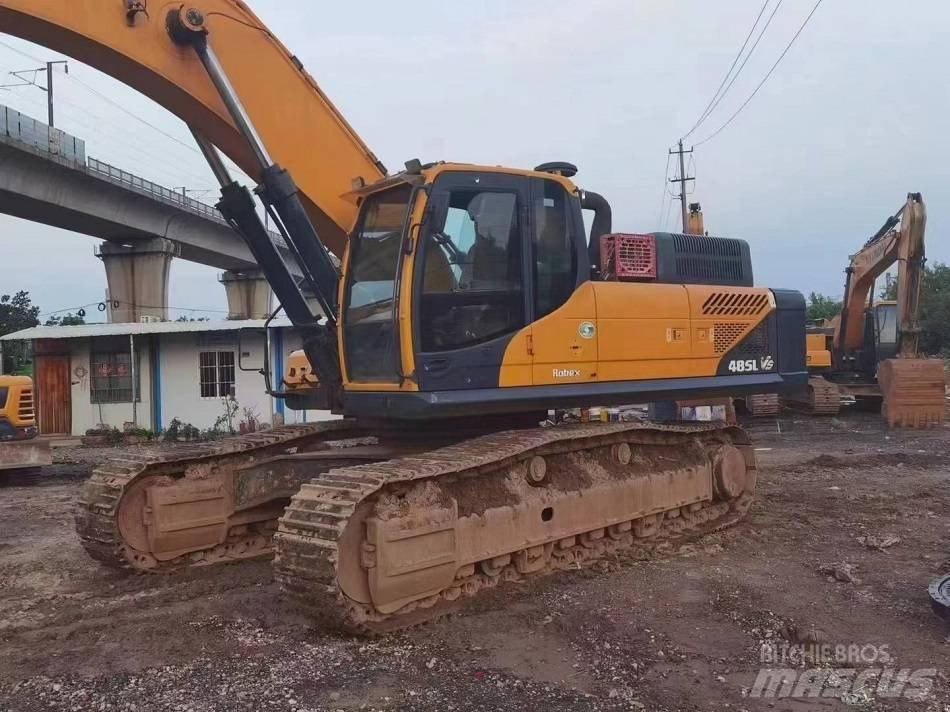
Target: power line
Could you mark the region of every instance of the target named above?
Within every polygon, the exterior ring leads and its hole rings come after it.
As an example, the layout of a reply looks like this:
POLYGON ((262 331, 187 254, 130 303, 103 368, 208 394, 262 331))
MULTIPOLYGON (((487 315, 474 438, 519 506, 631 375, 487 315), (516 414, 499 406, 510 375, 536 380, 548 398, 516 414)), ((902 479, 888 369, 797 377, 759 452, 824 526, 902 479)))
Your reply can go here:
POLYGON ((664 227, 667 231, 669 228, 670 221, 672 214, 672 209, 674 202, 671 198, 668 206, 666 218, 664 222, 664 227))
POLYGON ((39 63, 45 63, 45 61, 38 58, 34 56, 3 41, 0 41, 0 45, 34 62, 39 63))
MULTIPOLYGON (((89 85, 74 75, 69 75, 71 79, 75 81, 87 90, 132 118, 185 148, 197 155, 201 155, 199 149, 191 143, 183 140, 159 128, 123 106, 119 103, 89 85)), ((0 45, 32 61, 39 63, 45 63, 44 61, 4 41, 0 41, 0 45)), ((241 169, 228 160, 232 168, 240 171, 241 169)))
POLYGON ((729 82, 722 94, 710 110, 710 114, 715 110, 732 87, 755 51, 772 22, 784 0, 779 0, 776 4, 756 38, 752 46, 740 64, 738 69, 729 82))
POLYGON ((95 308, 101 312, 105 312, 107 307, 111 303, 115 309, 122 306, 144 309, 166 309, 170 311, 176 311, 194 313, 204 312, 209 313, 224 314, 231 313, 227 310, 208 308, 190 308, 169 306, 149 305, 138 304, 119 300, 108 300, 104 301, 97 301, 82 305, 46 312, 42 312, 37 316, 46 317, 74 313, 88 309, 95 308))
MULTIPOLYGON (((102 137, 111 149, 119 145, 136 153, 149 164, 150 168, 165 174, 166 180, 180 183, 182 175, 187 175, 189 182, 200 183, 206 182, 207 176, 184 167, 181 162, 176 162, 162 153, 159 146, 153 146, 151 151, 146 151, 142 143, 127 140, 122 126, 119 122, 108 117, 97 114, 87 106, 81 106, 59 95, 56 100, 58 105, 63 104, 73 107, 79 111, 68 113, 65 117, 66 122, 82 126, 83 130, 102 137), (109 132, 103 131, 103 124, 110 124, 121 130, 109 132), (157 168, 156 163, 165 165, 168 169, 157 168), (95 122, 85 121, 86 115, 93 118, 95 122)), ((10 95, 35 107, 46 107, 46 103, 29 94, 17 92, 10 95)))
POLYGON ((668 186, 669 171, 672 154, 668 154, 666 167, 664 172, 663 187, 663 192, 661 196, 661 201, 657 221, 658 228, 662 228, 662 222, 665 204, 667 197, 670 193, 668 186))
POLYGON ((765 0, 755 20, 731 65, 713 96, 710 100, 700 116, 693 126, 682 138, 684 139, 691 135, 714 109, 714 102, 718 104, 717 97, 721 100, 720 94, 742 55, 763 14, 771 0, 765 0))
MULTIPOLYGON (((129 110, 111 98, 87 84, 73 74, 69 77, 81 86, 102 100, 139 122, 198 156, 202 156, 200 150, 192 143, 181 139, 165 131, 146 120, 137 114, 129 110)), ((242 174, 245 172, 225 156, 224 159, 231 169, 242 174)))
POLYGON ((197 147, 180 139, 149 122, 137 114, 127 109, 119 103, 95 89, 77 77, 74 76, 70 78, 90 92, 109 104, 118 109, 125 114, 169 139, 197 154, 201 154, 197 147))
POLYGON ((822 0, 817 0, 812 9, 783 51, 764 77, 756 87, 751 94, 739 107, 717 130, 702 140, 694 144, 695 147, 702 145, 709 141, 716 136, 732 123, 732 122, 752 100, 770 77, 779 64, 789 51, 821 4, 822 0))

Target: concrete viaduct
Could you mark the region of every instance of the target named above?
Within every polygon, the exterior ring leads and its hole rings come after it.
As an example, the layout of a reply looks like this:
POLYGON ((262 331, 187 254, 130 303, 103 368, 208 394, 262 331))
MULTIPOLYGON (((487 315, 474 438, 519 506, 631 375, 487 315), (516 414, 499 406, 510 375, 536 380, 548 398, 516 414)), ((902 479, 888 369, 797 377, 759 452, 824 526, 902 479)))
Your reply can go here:
MULTIPOLYGON (((109 318, 117 322, 139 321, 145 318, 168 319, 168 279, 171 260, 176 257, 224 270, 220 279, 227 292, 230 318, 261 318, 270 314, 272 295, 248 248, 215 208, 85 155, 84 142, 13 110, 0 105, 0 213, 104 239, 96 252, 105 266, 112 309, 109 318)), ((273 238, 284 250, 288 265, 294 264, 279 234, 273 238)))

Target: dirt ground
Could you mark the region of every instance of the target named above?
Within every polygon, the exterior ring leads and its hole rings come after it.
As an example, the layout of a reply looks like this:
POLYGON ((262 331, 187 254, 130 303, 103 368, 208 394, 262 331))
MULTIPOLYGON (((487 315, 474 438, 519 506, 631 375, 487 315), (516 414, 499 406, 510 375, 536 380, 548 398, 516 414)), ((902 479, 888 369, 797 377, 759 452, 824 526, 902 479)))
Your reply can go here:
MULTIPOLYGON (((759 499, 744 524, 694 544, 671 548, 645 560, 620 559, 593 568, 502 589, 454 617, 390 638, 367 641, 334 636, 311 628, 281 600, 267 562, 253 562, 170 577, 126 576, 104 569, 87 558, 74 535, 71 507, 83 477, 103 451, 64 451, 39 483, 8 481, 0 487, 0 710, 520 710, 917 710, 950 711, 947 665, 950 629, 931 613, 926 588, 931 578, 950 569, 950 431, 887 433, 876 417, 855 415, 839 420, 783 419, 750 425, 760 461, 759 499), (853 694, 839 698, 758 697, 753 690, 760 669, 771 667, 762 650, 790 650, 790 644, 860 651, 857 659, 823 667, 922 671, 930 691, 920 700, 853 694)), ((795 668, 798 659, 771 666, 795 668)))

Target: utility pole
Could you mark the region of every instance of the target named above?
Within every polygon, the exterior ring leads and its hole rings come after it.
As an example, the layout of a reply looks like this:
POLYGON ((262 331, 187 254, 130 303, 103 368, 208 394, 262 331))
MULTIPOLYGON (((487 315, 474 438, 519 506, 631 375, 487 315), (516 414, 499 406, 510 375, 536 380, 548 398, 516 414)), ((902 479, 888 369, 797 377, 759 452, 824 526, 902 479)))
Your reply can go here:
POLYGON ((54 65, 64 65, 65 73, 69 73, 68 61, 64 60, 47 62, 45 67, 40 67, 35 69, 10 72, 11 75, 17 78, 21 82, 14 84, 0 85, 0 89, 13 88, 23 86, 33 86, 47 93, 48 97, 48 124, 50 128, 55 128, 54 117, 54 65), (47 81, 45 87, 37 83, 37 74, 46 72, 47 81), (32 74, 30 78, 25 77, 26 74, 32 74))
POLYGON ((694 181, 695 177, 686 176, 684 155, 693 153, 693 149, 684 150, 682 138, 678 143, 678 150, 669 149, 670 155, 677 154, 679 158, 679 178, 670 179, 671 183, 680 183, 680 193, 678 197, 681 203, 682 230, 685 235, 688 231, 688 218, 687 195, 686 185, 687 181, 694 181))

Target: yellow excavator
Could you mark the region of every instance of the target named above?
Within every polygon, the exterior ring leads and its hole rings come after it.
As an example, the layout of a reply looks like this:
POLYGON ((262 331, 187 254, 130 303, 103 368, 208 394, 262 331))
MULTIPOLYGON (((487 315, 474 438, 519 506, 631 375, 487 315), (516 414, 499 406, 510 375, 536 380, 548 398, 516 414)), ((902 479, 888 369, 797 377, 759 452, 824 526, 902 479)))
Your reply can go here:
POLYGON ((891 427, 932 427, 944 423, 946 407, 944 364, 942 360, 921 358, 919 354, 919 299, 925 254, 926 207, 920 193, 909 193, 904 206, 888 219, 851 259, 847 270, 842 312, 828 323, 809 327, 806 338, 807 364, 811 375, 807 389, 787 396, 791 404, 814 414, 837 415, 843 397, 882 405, 882 411, 891 427), (896 300, 874 300, 875 282, 896 262, 898 267, 896 300))
POLYGON ((36 424, 33 383, 31 378, 24 376, 0 375, 0 478, 5 474, 31 472, 52 463, 50 446, 48 441, 37 439, 38 431, 36 424))
POLYGON ((384 632, 435 617, 502 583, 569 568, 658 537, 693 537, 738 521, 751 504, 756 481, 755 455, 745 433, 723 424, 623 422, 539 427, 549 409, 717 396, 801 387, 806 383, 803 297, 796 292, 753 287, 748 244, 726 238, 613 233, 608 201, 572 182, 576 167, 559 161, 527 169, 410 160, 399 173, 389 173, 324 95, 302 65, 241 1, 197 0, 185 4, 139 0, 0 0, 0 30, 62 51, 140 90, 187 122, 222 189, 219 209, 251 249, 287 316, 303 336, 306 388, 271 385, 292 407, 329 409, 346 417, 330 423, 278 428, 207 446, 134 456, 103 465, 91 476, 79 503, 76 527, 89 554, 105 563, 137 571, 170 571, 274 553, 277 579, 285 593, 322 623, 357 632, 384 632), (288 264, 262 224, 252 192, 230 178, 219 149, 257 181, 256 191, 294 258, 288 264), (592 233, 585 235, 583 211, 592 213, 592 233))

